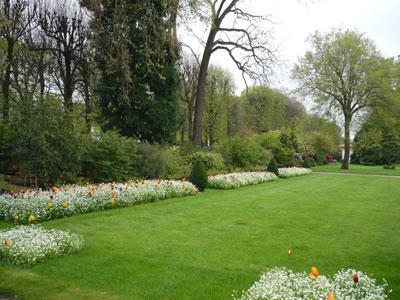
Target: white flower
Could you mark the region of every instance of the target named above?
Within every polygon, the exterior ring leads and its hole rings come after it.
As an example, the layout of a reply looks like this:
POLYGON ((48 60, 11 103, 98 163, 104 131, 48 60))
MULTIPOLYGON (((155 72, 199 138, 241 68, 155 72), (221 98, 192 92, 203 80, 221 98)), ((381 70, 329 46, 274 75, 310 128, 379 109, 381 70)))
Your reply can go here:
POLYGON ((304 175, 311 174, 312 172, 310 169, 306 168, 290 167, 292 168, 280 168, 278 169, 279 173, 279 177, 283 178, 287 178, 291 177, 304 175))
POLYGON ((352 269, 339 271, 333 278, 321 275, 314 280, 306 273, 296 273, 285 268, 275 268, 269 270, 261 275, 260 279, 256 282, 246 291, 242 292, 241 296, 237 297, 233 295, 234 299, 243 300, 250 300, 263 299, 276 300, 280 299, 291 300, 298 300, 302 299, 313 300, 326 300, 329 294, 333 293, 336 300, 380 300, 388 298, 386 294, 387 283, 384 280, 382 285, 378 285, 375 280, 363 273, 352 269), (358 275, 360 279, 358 284, 354 283, 354 274, 358 275))
POLYGON ((83 240, 81 236, 67 232, 53 229, 49 230, 43 228, 37 225, 32 225, 30 226, 19 226, 15 228, 7 230, 0 230, 0 259, 15 264, 31 265, 34 263, 45 260, 51 257, 73 252, 83 247, 83 240))
POLYGON ((104 184, 83 186, 69 185, 64 186, 54 191, 47 191, 37 190, 13 195, 9 194, 0 195, 0 219, 21 223, 27 223, 40 222, 59 218, 67 216, 120 207, 130 206, 138 203, 149 202, 170 198, 196 194, 197 190, 191 183, 183 181, 155 180, 135 182, 130 182, 123 184, 104 184))
POLYGON ((276 180, 277 178, 275 174, 268 172, 245 172, 241 173, 234 173, 211 176, 208 179, 208 185, 210 188, 221 189, 230 189, 237 188, 242 186, 258 184, 270 181, 276 180))

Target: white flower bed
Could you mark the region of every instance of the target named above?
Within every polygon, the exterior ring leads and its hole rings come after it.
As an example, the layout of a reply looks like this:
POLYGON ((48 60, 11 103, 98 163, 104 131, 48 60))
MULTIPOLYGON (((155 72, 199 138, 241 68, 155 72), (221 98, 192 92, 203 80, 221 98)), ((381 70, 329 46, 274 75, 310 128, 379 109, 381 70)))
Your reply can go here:
POLYGON ((35 190, 17 194, 8 194, 0 195, 0 219, 11 221, 18 223, 31 223, 44 221, 73 215, 119 207, 125 207, 140 203, 154 201, 169 198, 196 194, 197 190, 191 183, 182 181, 170 181, 164 180, 160 181, 152 180, 153 181, 132 182, 121 184, 104 184, 83 186, 69 185, 50 191, 35 190))
POLYGON ((319 299, 338 300, 365 300, 369 299, 379 300, 388 298, 386 293, 387 283, 383 280, 383 285, 377 285, 376 280, 359 271, 353 270, 341 270, 331 278, 322 275, 312 279, 308 273, 296 273, 285 268, 274 268, 262 274, 260 280, 256 282, 245 292, 238 298, 234 296, 235 299, 245 300, 266 299, 275 299, 296 300, 300 299, 315 300, 319 299), (354 277, 356 274, 358 280, 356 284, 354 277))
POLYGON ((36 225, 30 226, 19 226, 15 228, 7 230, 0 230, 0 260, 15 264, 31 265, 37 262, 46 260, 46 259, 64 254, 67 254, 79 250, 83 245, 83 239, 78 235, 54 229, 48 230, 36 225))
POLYGON ((236 173, 224 174, 213 176, 208 177, 208 187, 218 189, 232 189, 237 188, 242 186, 258 184, 270 181, 276 180, 278 178, 275 174, 268 172, 245 172, 241 173, 236 173))
POLYGON ((312 173, 311 169, 305 168, 292 167, 290 168, 280 168, 278 169, 279 173, 279 177, 284 178, 286 178, 310 174, 312 173))

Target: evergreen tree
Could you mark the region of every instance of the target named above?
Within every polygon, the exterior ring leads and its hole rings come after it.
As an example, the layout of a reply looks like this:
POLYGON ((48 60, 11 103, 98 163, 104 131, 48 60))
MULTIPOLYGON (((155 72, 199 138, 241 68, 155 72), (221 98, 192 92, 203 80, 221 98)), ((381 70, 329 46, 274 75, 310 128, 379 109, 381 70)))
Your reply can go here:
POLYGON ((177 128, 178 112, 178 99, 177 91, 179 83, 179 74, 175 67, 177 56, 176 41, 173 35, 173 23, 170 19, 173 1, 165 0, 156 0, 142 1, 136 0, 114 1, 99 0, 90 2, 89 8, 94 12, 93 27, 96 51, 96 59, 100 72, 100 77, 97 90, 104 129, 116 128, 124 135, 151 142, 162 142, 172 140, 177 128))
POLYGON ((194 163, 191 173, 189 177, 189 182, 190 182, 196 186, 200 192, 204 191, 208 183, 208 178, 206 166, 204 164, 201 160, 197 159, 194 163))

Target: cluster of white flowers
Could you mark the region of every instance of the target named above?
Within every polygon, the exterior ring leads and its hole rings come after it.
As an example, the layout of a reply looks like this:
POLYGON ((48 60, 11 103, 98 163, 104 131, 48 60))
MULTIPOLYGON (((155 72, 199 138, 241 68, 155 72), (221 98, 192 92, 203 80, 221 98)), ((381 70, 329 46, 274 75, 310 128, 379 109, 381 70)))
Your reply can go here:
POLYGON ((243 172, 241 173, 234 173, 211 176, 208 179, 208 187, 218 189, 232 189, 237 188, 242 186, 258 184, 270 181, 276 180, 278 178, 275 174, 268 172, 243 172))
POLYGON ((291 300, 305 299, 310 300, 324 299, 333 300, 379 300, 388 298, 386 291, 388 285, 384 279, 381 285, 377 284, 376 280, 359 271, 350 269, 339 271, 333 278, 321 275, 312 279, 308 273, 296 273, 285 268, 274 268, 262 274, 260 280, 254 283, 248 290, 244 292, 238 297, 233 295, 234 299, 246 300, 265 299, 276 300, 280 299, 291 300), (357 281, 353 278, 357 275, 357 281))
POLYGON ((280 168, 278 169, 279 173, 279 177, 283 178, 287 178, 292 177, 304 175, 312 173, 311 169, 305 168, 292 167, 288 168, 280 168))
POLYGON ((54 188, 50 191, 34 190, 16 194, 6 194, 0 195, 0 219, 11 221, 17 223, 35 223, 67 216, 120 207, 130 206, 138 203, 149 202, 163 199, 196 194, 197 190, 193 184, 185 181, 152 180, 150 181, 130 182, 123 184, 114 184, 116 183, 83 186, 71 185, 67 185, 58 189, 54 188))
POLYGON ((82 248, 83 244, 83 240, 81 236, 67 232, 53 229, 47 230, 37 225, 33 225, 29 226, 18 226, 12 229, 6 230, 0 230, 0 260, 15 264, 31 265, 37 262, 45 260, 49 258, 76 251, 82 248))

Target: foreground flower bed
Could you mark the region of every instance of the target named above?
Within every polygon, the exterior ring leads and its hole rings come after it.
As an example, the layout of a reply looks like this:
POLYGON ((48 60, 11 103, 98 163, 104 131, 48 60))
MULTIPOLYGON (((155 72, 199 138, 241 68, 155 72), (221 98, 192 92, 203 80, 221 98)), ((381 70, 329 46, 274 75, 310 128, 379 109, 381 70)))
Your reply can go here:
POLYGON ((276 180, 278 178, 275 174, 268 172, 245 172, 241 173, 236 173, 224 174, 213 176, 208 177, 208 187, 218 189, 232 189, 237 188, 242 186, 258 184, 270 181, 276 180))
POLYGON ((50 230, 47 230, 37 225, 32 225, 30 226, 19 226, 15 228, 7 230, 0 230, 0 260, 15 264, 20 264, 29 266, 37 262, 43 261, 47 259, 76 251, 83 247, 83 239, 78 235, 54 229, 50 230))
POLYGON ((292 167, 290 168, 280 168, 278 169, 280 178, 286 178, 304 175, 310 174, 313 172, 309 169, 305 168, 292 167))
POLYGON ((50 191, 35 190, 17 194, 8 194, 0 195, 0 219, 11 221, 17 223, 34 223, 74 215, 120 207, 125 207, 140 203, 149 202, 169 198, 196 194, 197 190, 191 183, 182 181, 153 181, 131 182, 123 184, 105 184, 82 186, 70 185, 61 187, 59 190, 55 188, 50 191))
POLYGON ((384 281, 382 285, 378 285, 376 280, 359 271, 349 269, 340 271, 332 277, 327 277, 319 274, 316 268, 313 268, 311 275, 306 273, 296 273, 285 268, 274 268, 262 274, 260 280, 256 282, 245 292, 237 298, 234 296, 235 299, 245 300, 266 299, 283 299, 287 300, 302 299, 352 300, 371 299, 378 300, 388 298, 386 293, 387 283, 384 281))

